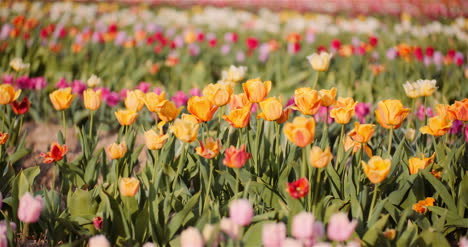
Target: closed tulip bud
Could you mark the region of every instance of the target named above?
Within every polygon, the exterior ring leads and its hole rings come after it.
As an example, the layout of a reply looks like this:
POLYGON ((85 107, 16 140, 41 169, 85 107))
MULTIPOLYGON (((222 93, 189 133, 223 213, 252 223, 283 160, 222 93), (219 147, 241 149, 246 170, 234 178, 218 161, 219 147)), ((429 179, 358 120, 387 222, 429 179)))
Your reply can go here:
POLYGON ((43 207, 43 201, 41 197, 39 196, 34 197, 28 192, 26 192, 21 198, 19 203, 18 212, 18 219, 25 223, 34 223, 38 221, 43 207))
POLYGON ((437 89, 436 84, 436 80, 417 80, 416 82, 418 85, 419 91, 421 96, 431 96, 435 91, 437 89))
POLYGON ((246 164, 247 160, 251 158, 251 154, 245 151, 246 147, 244 143, 238 150, 235 146, 231 146, 225 150, 225 157, 223 160, 223 164, 231 168, 241 168, 246 164))
POLYGON ((262 242, 264 247, 282 247, 284 242, 286 238, 286 232, 287 232, 285 224, 282 222, 278 223, 266 223, 263 225, 262 232, 262 242))
POLYGON ((131 177, 133 178, 122 178, 120 181, 119 185, 119 189, 121 196, 131 197, 135 196, 139 189, 140 185, 140 181, 138 179, 131 177))
POLYGON ((330 153, 330 149, 328 146, 324 151, 319 147, 315 146, 310 150, 309 159, 310 163, 313 167, 318 168, 323 168, 327 166, 333 158, 333 156, 331 152, 330 153))
POLYGON ((104 235, 97 235, 90 238, 88 244, 89 247, 111 247, 111 245, 107 239, 104 235))
POLYGON ((312 246, 318 239, 322 238, 324 231, 323 226, 321 222, 315 221, 315 218, 312 213, 306 212, 301 212, 293 217, 292 221, 291 230, 291 235, 296 239, 300 240, 304 245, 301 244, 300 246, 312 246))
POLYGON ((162 128, 161 128, 158 134, 156 131, 152 129, 148 130, 149 131, 144 132, 145 143, 147 148, 150 150, 158 150, 162 148, 166 142, 168 135, 163 133, 162 128))
POLYGON ((345 124, 349 123, 352 117, 355 113, 355 108, 357 104, 351 97, 345 98, 339 97, 335 104, 334 108, 330 111, 330 117, 331 117, 339 124, 345 124))
POLYGON ((95 91, 92 89, 88 89, 83 92, 84 99, 84 104, 86 109, 93 111, 98 110, 101 104, 101 97, 102 93, 101 90, 95 91))
POLYGON ((193 227, 189 227, 183 231, 182 232, 180 237, 181 247, 203 247, 204 245, 203 237, 198 229, 193 227))
POLYGON ((127 109, 135 112, 139 112, 143 107, 144 105, 144 101, 145 95, 142 91, 137 89, 138 90, 128 91, 124 102, 127 109))
POLYGON ((199 122, 205 122, 210 121, 217 110, 218 108, 208 97, 204 96, 198 97, 200 96, 192 96, 188 101, 187 106, 187 110, 198 119, 199 122))
POLYGON ((15 91, 14 87, 9 84, 3 84, 1 85, 0 86, 0 105, 4 105, 9 104, 16 100, 20 95, 21 94, 21 90, 19 90, 15 91))
POLYGON ((349 136, 355 141, 361 143, 366 143, 369 141, 373 134, 375 130, 375 125, 373 124, 360 124, 359 122, 355 122, 355 128, 347 135, 349 136))
POLYGON ((69 108, 75 97, 72 93, 72 90, 69 86, 68 88, 60 89, 56 90, 50 94, 49 93, 49 97, 52 103, 54 108, 57 110, 64 110, 69 108))
POLYGON ((250 103, 248 99, 245 94, 246 93, 242 93, 240 94, 232 95, 229 104, 229 106, 231 110, 235 110, 241 108, 242 108, 246 105, 249 105, 250 103))
POLYGON ((222 72, 222 76, 223 80, 229 81, 234 83, 237 82, 241 81, 244 77, 247 71, 247 67, 243 66, 236 67, 236 66, 231 65, 229 68, 229 70, 225 71, 222 72))
POLYGON ((283 130, 288 140, 292 142, 296 145, 300 147, 304 147, 313 142, 315 134, 315 122, 313 118, 299 117, 295 117, 292 123, 286 123, 283 130))
POLYGON ((452 125, 453 121, 449 120, 446 118, 440 116, 436 116, 431 118, 428 120, 428 125, 420 128, 420 132, 423 134, 428 134, 434 136, 441 136, 447 134, 450 129, 452 125))
POLYGON ((262 111, 257 117, 258 118, 262 118, 268 121, 273 121, 277 120, 282 117, 283 112, 283 108, 282 104, 280 100, 274 97, 270 97, 272 98, 268 98, 265 100, 260 102, 259 104, 262 111))
POLYGON ((409 162, 409 170, 412 175, 417 173, 419 169, 424 169, 430 165, 431 164, 432 164, 435 158, 435 153, 431 156, 426 158, 422 153, 421 158, 415 157, 411 157, 408 162, 409 162))
POLYGON ((251 104, 249 104, 239 109, 232 110, 228 115, 224 115, 223 118, 225 120, 232 126, 236 128, 242 128, 246 127, 249 122, 250 118, 251 110, 251 104))
POLYGON ((333 88, 329 90, 323 90, 325 89, 320 90, 319 93, 321 104, 323 106, 328 107, 336 103, 336 97, 337 89, 335 88, 333 88))
POLYGON ((119 123, 124 126, 132 125, 136 120, 138 115, 139 114, 132 110, 124 110, 120 109, 114 113, 119 123))
POLYGON ((404 89, 407 96, 411 98, 417 98, 421 96, 421 94, 419 86, 417 83, 412 83, 407 81, 405 84, 403 84, 404 89))
POLYGON ((171 130, 178 139, 184 142, 189 143, 190 143, 196 140, 198 134, 199 126, 198 122, 185 118, 182 119, 176 119, 173 124, 170 128, 171 130))
POLYGON ((250 204, 249 200, 243 199, 238 199, 234 201, 230 205, 229 209, 229 213, 230 219, 236 223, 237 224, 242 226, 246 226, 250 224, 254 215, 254 210, 251 203, 250 204))
POLYGON ((87 83, 88 87, 93 88, 94 88, 101 84, 101 79, 95 75, 93 74, 87 81, 87 83))
POLYGON ((165 101, 165 96, 166 96, 165 92, 163 92, 160 94, 159 95, 154 92, 148 92, 150 93, 146 93, 144 98, 144 102, 147 108, 150 112, 158 112, 160 111, 162 106, 163 106, 163 101, 165 101))
POLYGON ((376 110, 375 111, 376 118, 379 124, 383 127, 387 129, 395 129, 399 128, 408 115, 410 111, 410 109, 404 107, 400 100, 384 100, 379 102, 376 110))
POLYGON ((410 140, 410 142, 414 140, 416 132, 413 128, 409 128, 405 130, 405 137, 409 142, 410 140))
POLYGON ((351 237, 354 232, 358 222, 355 220, 349 221, 348 216, 344 213, 339 212, 335 214, 330 217, 329 222, 327 229, 327 235, 330 240, 344 242, 342 241, 347 241, 351 237))
POLYGON ((94 218, 93 219, 92 221, 95 228, 95 229, 100 230, 102 229, 103 220, 102 217, 98 216, 94 218))
POLYGON ((298 110, 303 114, 306 115, 313 115, 317 113, 321 105, 321 100, 318 91, 314 90, 310 88, 299 88, 295 90, 294 94, 294 98, 295 106, 292 108, 298 110))
POLYGON ((229 218, 223 217, 220 222, 220 230, 224 232, 226 234, 231 238, 234 239, 238 239, 240 233, 241 227, 241 226, 236 223, 231 219, 229 218))
POLYGON ((254 79, 252 79, 242 84, 243 89, 246 96, 251 103, 257 103, 263 100, 271 90, 271 81, 267 81, 263 82, 258 78, 254 79))
POLYGON ((169 122, 175 119, 178 115, 182 109, 183 108, 176 108, 176 106, 173 102, 168 100, 164 100, 160 105, 161 105, 160 109, 158 113, 158 117, 163 121, 165 122, 169 122))
POLYGON ((4 133, 0 132, 0 145, 3 145, 7 142, 9 135, 8 133, 4 133))
POLYGON ((331 59, 332 59, 333 55, 326 52, 321 52, 320 54, 314 53, 311 55, 307 56, 307 59, 310 64, 314 70, 324 72, 322 71, 327 71, 329 67, 331 59))
POLYGON ((455 103, 448 107, 448 111, 451 115, 451 117, 455 119, 460 121, 467 122, 468 120, 468 100, 466 97, 464 100, 460 101, 455 101, 455 103))
POLYGON ((384 232, 383 233, 383 234, 385 238, 390 240, 394 240, 396 236, 396 230, 394 229, 388 229, 384 232))
POLYGON ((232 93, 233 95, 233 90, 231 86, 227 83, 223 83, 219 82, 215 84, 208 84, 203 90, 203 95, 209 98, 215 105, 219 106, 223 106, 229 103, 231 98, 232 93))
POLYGON ((363 161, 361 161, 362 166, 365 173, 368 178, 372 183, 377 184, 381 182, 387 177, 391 167, 391 163, 389 159, 383 159, 379 156, 373 156, 367 163, 363 161))
POLYGON ((220 150, 220 144, 218 140, 215 141, 213 138, 209 138, 205 140, 205 143, 204 143, 200 141, 200 146, 196 148, 196 153, 201 156, 207 159, 209 159, 213 158, 217 156, 220 150))
POLYGON ((123 142, 119 144, 115 143, 113 143, 107 146, 107 152, 111 160, 112 159, 119 159, 125 156, 125 155, 127 151, 127 147, 125 142, 123 142))

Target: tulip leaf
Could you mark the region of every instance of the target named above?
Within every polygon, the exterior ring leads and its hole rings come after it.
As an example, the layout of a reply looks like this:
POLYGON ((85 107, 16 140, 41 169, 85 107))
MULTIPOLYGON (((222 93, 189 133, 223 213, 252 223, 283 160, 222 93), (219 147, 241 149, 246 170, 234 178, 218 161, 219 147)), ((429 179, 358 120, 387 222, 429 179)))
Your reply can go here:
POLYGON ((454 202, 452 197, 447 190, 444 185, 431 174, 425 170, 422 170, 421 173, 426 179, 428 181, 429 181, 436 191, 438 192, 442 199, 444 204, 445 203, 448 207, 450 211, 451 210, 456 211, 456 207, 455 202, 454 202))

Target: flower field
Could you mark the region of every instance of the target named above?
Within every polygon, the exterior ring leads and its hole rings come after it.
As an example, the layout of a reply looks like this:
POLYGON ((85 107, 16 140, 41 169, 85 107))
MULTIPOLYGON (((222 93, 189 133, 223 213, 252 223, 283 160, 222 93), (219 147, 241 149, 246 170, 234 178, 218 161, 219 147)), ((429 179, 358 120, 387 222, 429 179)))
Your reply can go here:
POLYGON ((182 8, 154 6, 58 2, 0 3, 0 246, 174 246, 189 247, 212 246, 320 247, 331 246, 468 246, 468 125, 468 19, 462 17, 434 18, 415 17, 407 13, 396 16, 330 15, 261 9, 252 11, 231 8, 199 7, 182 8))

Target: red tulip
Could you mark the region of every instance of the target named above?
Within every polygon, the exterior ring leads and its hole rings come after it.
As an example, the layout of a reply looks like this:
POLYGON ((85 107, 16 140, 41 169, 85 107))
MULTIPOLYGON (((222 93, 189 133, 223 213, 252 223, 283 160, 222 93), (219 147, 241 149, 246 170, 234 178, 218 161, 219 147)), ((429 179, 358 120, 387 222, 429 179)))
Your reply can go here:
POLYGON ((94 220, 92 221, 94 226, 97 230, 101 230, 102 228, 103 221, 102 217, 98 216, 92 219, 94 220))
POLYGON ((28 112, 31 104, 29 100, 28 101, 28 97, 24 97, 22 101, 21 102, 15 101, 11 103, 10 104, 13 110, 16 115, 20 115, 24 114, 28 112))
POLYGON ((225 157, 223 161, 223 164, 229 167, 234 168, 240 168, 244 166, 244 165, 251 156, 251 154, 245 151, 246 147, 244 143, 240 148, 240 149, 235 148, 237 147, 231 146, 225 150, 225 157))
POLYGON ((288 191, 291 196, 296 199, 305 197, 308 194, 309 190, 309 183, 307 179, 308 178, 301 178, 297 180, 290 183, 288 183, 288 191))
POLYGON ((44 158, 44 163, 48 164, 53 162, 55 161, 56 162, 62 160, 65 155, 68 151, 68 147, 66 145, 60 146, 57 142, 53 142, 55 143, 52 143, 51 149, 49 152, 45 153, 41 153, 40 156, 44 158))

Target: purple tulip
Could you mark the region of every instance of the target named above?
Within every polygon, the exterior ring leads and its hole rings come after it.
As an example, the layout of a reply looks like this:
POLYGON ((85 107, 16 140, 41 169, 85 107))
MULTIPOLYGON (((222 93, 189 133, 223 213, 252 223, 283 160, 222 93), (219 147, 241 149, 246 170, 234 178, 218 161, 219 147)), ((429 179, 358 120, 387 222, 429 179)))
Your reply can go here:
POLYGON ((333 215, 332 215, 329 221, 328 227, 327 230, 327 235, 330 240, 339 241, 345 241, 349 239, 354 232, 357 225, 357 221, 353 220, 354 221, 349 221, 348 216, 344 213, 337 213, 333 215))
POLYGON ((463 127, 463 122, 458 120, 454 120, 451 127, 449 131, 450 134, 457 134, 461 132, 463 127))
POLYGON ((23 89, 31 89, 31 85, 30 80, 28 76, 21 76, 16 79, 16 84, 18 88, 23 89))
POLYGON ((119 94, 115 92, 110 92, 105 100, 107 104, 108 105, 112 107, 117 105, 118 104, 120 99, 119 98, 119 94))
POLYGON ((39 196, 34 197, 28 192, 26 192, 21 198, 19 203, 18 212, 18 217, 22 222, 29 223, 33 223, 37 222, 40 216, 43 206, 43 201, 41 197, 39 196))

